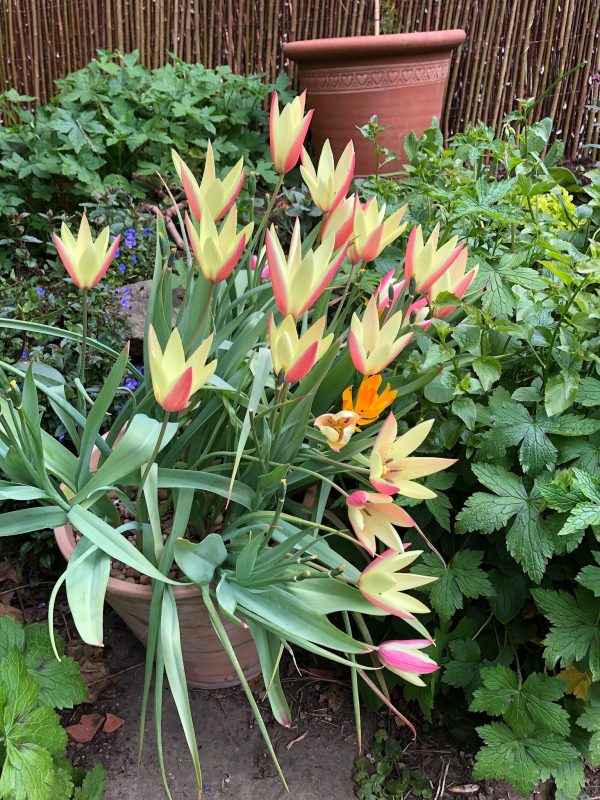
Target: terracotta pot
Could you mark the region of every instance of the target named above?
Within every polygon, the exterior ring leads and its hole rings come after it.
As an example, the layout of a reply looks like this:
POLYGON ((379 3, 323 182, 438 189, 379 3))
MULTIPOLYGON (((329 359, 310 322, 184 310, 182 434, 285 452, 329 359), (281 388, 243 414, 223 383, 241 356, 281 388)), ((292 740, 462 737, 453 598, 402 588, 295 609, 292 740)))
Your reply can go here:
MULTIPOLYGON (((213 629, 199 591, 194 587, 175 587, 174 592, 178 610, 185 672, 188 684, 193 687, 206 688, 223 688, 239 685, 239 680, 213 629)), ((148 621, 152 590, 150 586, 109 578, 106 600, 122 619, 142 644, 147 644, 148 621)), ((259 675, 261 670, 257 652, 249 631, 229 622, 223 620, 226 629, 247 679, 251 679, 259 675)), ((75 547, 73 529, 67 525, 55 529, 54 533, 59 548, 65 559, 69 560, 75 547)))
POLYGON ((372 143, 364 139, 355 126, 365 125, 372 115, 377 115, 379 123, 390 127, 380 136, 380 143, 398 154, 398 159, 384 166, 382 172, 396 171, 406 161, 403 148, 404 137, 412 130, 418 136, 431 125, 432 117, 441 117, 452 51, 464 41, 466 34, 462 29, 429 32, 307 40, 284 44, 284 55, 298 63, 301 89, 307 89, 307 108, 314 108, 311 130, 315 151, 319 153, 325 139, 329 138, 335 157, 339 156, 349 140, 353 140, 356 153, 356 176, 367 176, 375 172, 375 149, 372 143))

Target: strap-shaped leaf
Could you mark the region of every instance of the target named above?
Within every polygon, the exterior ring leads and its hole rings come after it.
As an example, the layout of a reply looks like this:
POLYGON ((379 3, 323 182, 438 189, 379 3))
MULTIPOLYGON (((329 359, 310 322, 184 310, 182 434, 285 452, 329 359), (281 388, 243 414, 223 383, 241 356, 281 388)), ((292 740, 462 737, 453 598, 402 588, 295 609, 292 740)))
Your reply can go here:
POLYGON ((86 483, 89 475, 89 466, 92 450, 103 422, 118 389, 121 385, 128 361, 129 355, 129 348, 127 345, 122 351, 104 382, 102 388, 89 412, 82 435, 79 458, 78 489, 86 483))
POLYGON ((194 543, 184 539, 178 539, 174 545, 174 554, 175 560, 180 568, 190 580, 199 586, 208 585, 213 579, 215 569, 227 559, 227 552, 221 536, 212 532, 199 543, 194 543))
POLYGON ((104 600, 110 572, 110 557, 87 539, 81 538, 77 544, 70 560, 66 573, 66 587, 68 603, 77 629, 83 641, 91 645, 103 646, 103 618, 104 600), (90 549, 94 551, 84 559, 80 560, 90 549))
POLYGON ((249 622, 248 626, 258 652, 264 682, 273 714, 279 723, 286 727, 291 727, 291 713, 281 682, 279 670, 279 664, 284 647, 282 641, 276 636, 255 622, 249 622))
MULTIPOLYGON (((93 476, 79 491, 73 500, 74 505, 83 500, 98 487, 118 483, 121 478, 139 468, 145 463, 149 461, 159 436, 161 428, 161 423, 143 414, 138 414, 131 421, 118 445, 99 468, 93 476)), ((168 423, 162 442, 163 449, 177 432, 177 423, 168 423)))
POLYGON ((27 508, 0 514, 0 536, 12 536, 51 528, 55 528, 68 523, 67 513, 62 509, 56 506, 45 506, 41 507, 27 508))

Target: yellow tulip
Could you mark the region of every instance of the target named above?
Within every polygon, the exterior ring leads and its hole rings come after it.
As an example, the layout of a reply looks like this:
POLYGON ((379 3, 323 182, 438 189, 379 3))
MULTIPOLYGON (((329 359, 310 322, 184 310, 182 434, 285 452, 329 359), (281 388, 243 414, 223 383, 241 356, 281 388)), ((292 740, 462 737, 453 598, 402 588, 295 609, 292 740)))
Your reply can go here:
POLYGON ((407 497, 417 499, 432 499, 437 495, 426 487, 413 481, 414 479, 434 474, 453 465, 457 459, 449 459, 433 457, 409 457, 411 453, 421 445, 429 433, 433 424, 433 420, 428 420, 417 425, 397 438, 397 421, 391 412, 380 429, 370 456, 370 482, 378 492, 388 495, 399 493, 407 497))
POLYGON ((213 334, 206 338, 187 360, 178 328, 173 329, 163 354, 155 329, 150 325, 148 336, 148 353, 152 384, 156 400, 166 411, 173 412, 183 410, 187 405, 191 396, 207 382, 214 373, 217 365, 216 359, 207 364, 206 360, 212 344, 213 334))
POLYGON ((354 412, 344 410, 333 414, 322 414, 315 419, 314 424, 325 437, 330 448, 338 453, 349 441, 356 428, 359 415, 354 412))
POLYGON ((335 250, 339 248, 352 238, 355 218, 359 204, 357 195, 354 194, 344 199, 331 211, 326 216, 323 221, 320 232, 320 240, 323 241, 329 236, 335 236, 334 245, 335 250))
POLYGON ((313 113, 312 109, 304 116, 306 92, 297 97, 291 102, 285 105, 280 114, 277 91, 272 96, 270 114, 270 148, 273 163, 277 172, 282 175, 294 168, 298 161, 313 113))
POLYGON ((219 231, 206 208, 201 215, 199 224, 194 224, 186 212, 185 219, 185 224, 193 251, 201 271, 207 280, 216 283, 227 278, 238 262, 254 227, 252 222, 237 232, 237 209, 235 203, 230 210, 219 231))
POLYGON ((380 540, 390 549, 397 552, 404 552, 404 547, 399 535, 394 526, 407 527, 414 527, 414 521, 404 509, 395 504, 391 496, 361 490, 357 490, 346 498, 349 520, 358 540, 371 556, 376 555, 376 539, 380 540))
POLYGON ((315 249, 311 249, 302 257, 302 248, 299 219, 297 219, 292 234, 288 256, 285 255, 273 225, 266 235, 266 247, 267 259, 275 300, 279 309, 284 316, 290 314, 295 318, 299 317, 313 304, 333 278, 343 261, 347 250, 347 243, 335 254, 334 249, 334 235, 330 236, 315 249))
POLYGON ((333 340, 333 333, 323 338, 326 324, 326 316, 322 317, 310 326, 302 336, 298 336, 296 324, 292 315, 287 315, 278 327, 275 323, 271 313, 268 324, 269 340, 274 371, 277 376, 282 375, 285 382, 290 383, 300 380, 305 377, 315 364, 325 353, 333 340))
POLYGON ((375 196, 373 196, 363 205, 358 205, 354 222, 353 240, 348 252, 348 257, 353 264, 372 261, 390 244, 402 233, 407 224, 400 224, 407 208, 406 204, 385 219, 386 206, 384 203, 379 210, 375 196))
POLYGON ((76 286, 85 291, 91 289, 101 280, 113 259, 118 248, 121 236, 117 236, 109 248, 110 230, 108 226, 103 229, 95 241, 92 237, 87 217, 84 212, 80 225, 76 240, 67 226, 63 221, 61 228, 61 237, 54 233, 54 242, 58 253, 70 277, 76 286))
POLYGON ((348 342, 351 358, 356 369, 364 375, 374 375, 380 372, 394 360, 399 354, 412 340, 414 333, 410 332, 397 336, 407 321, 401 311, 396 312, 381 324, 378 309, 378 298, 375 293, 369 301, 361 321, 355 312, 352 318, 348 342))
POLYGON ((326 213, 335 209, 344 198, 348 189, 354 173, 355 156, 353 143, 351 140, 344 150, 336 167, 329 140, 327 139, 323 146, 316 171, 306 150, 303 148, 302 153, 300 171, 316 206, 326 213))
POLYGON ((214 156, 211 142, 209 140, 207 149, 205 165, 202 179, 199 186, 191 170, 175 150, 171 151, 172 159, 179 178, 182 182, 190 210, 196 221, 200 220, 203 209, 207 210, 214 221, 218 221, 230 209, 240 192, 243 185, 245 174, 242 157, 222 180, 216 177, 214 156))
POLYGON ((439 223, 434 229, 428 241, 424 243, 421 226, 415 226, 410 233, 405 256, 405 280, 412 294, 416 294, 427 291, 452 265, 459 257, 465 245, 456 246, 459 237, 454 237, 439 248, 437 246, 439 234, 439 223))
MULTIPOLYGON (((447 270, 429 287, 428 294, 428 300, 431 306, 435 306, 435 301, 438 295, 444 292, 451 293, 459 299, 463 298, 477 274, 479 268, 478 264, 466 274, 466 269, 468 253, 466 246, 447 270)), ((433 309, 433 316, 437 318, 444 318, 450 315, 456 308, 456 306, 441 306, 433 309)))
POLYGON ((402 618, 414 619, 414 614, 428 612, 429 608, 420 601, 405 592, 409 590, 434 582, 437 578, 403 571, 422 554, 422 551, 412 550, 405 552, 397 552, 393 550, 388 550, 376 558, 362 571, 358 581, 358 587, 362 594, 373 604, 389 613, 402 618))

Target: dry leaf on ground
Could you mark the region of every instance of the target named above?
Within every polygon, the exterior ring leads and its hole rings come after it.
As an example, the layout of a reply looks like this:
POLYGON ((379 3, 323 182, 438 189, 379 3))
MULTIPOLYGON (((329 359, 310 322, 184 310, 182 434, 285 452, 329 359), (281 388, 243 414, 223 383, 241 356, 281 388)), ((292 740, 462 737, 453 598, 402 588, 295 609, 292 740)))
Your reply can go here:
POLYGON ((71 725, 66 728, 67 733, 72 740, 79 743, 87 743, 91 741, 100 729, 105 718, 103 715, 96 713, 82 715, 78 723, 71 725))

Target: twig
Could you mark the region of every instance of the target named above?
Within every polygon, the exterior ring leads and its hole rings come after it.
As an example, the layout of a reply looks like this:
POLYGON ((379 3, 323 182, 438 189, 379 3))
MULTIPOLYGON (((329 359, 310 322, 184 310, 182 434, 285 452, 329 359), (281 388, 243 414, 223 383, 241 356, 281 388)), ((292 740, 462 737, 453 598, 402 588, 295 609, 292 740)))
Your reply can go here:
POLYGON ((185 250, 185 244, 172 218, 172 216, 178 208, 185 204, 181 203, 176 207, 165 212, 163 212, 157 205, 151 204, 145 204, 142 208, 153 213, 158 217, 165 221, 165 226, 179 250, 185 250))
POLYGON ((110 673, 110 674, 103 677, 90 682, 87 686, 91 686, 97 683, 109 680, 120 675, 124 673, 140 667, 144 665, 146 661, 141 661, 141 662, 125 668, 114 673, 110 673))

